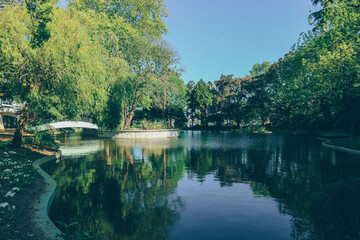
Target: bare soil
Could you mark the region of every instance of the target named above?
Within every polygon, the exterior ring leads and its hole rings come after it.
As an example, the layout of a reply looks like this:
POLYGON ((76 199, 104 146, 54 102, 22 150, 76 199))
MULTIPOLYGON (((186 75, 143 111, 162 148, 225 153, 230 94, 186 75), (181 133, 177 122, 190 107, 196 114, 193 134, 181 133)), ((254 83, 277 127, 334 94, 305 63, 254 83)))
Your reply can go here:
MULTIPOLYGON (((11 200, 11 204, 15 206, 16 208, 10 212, 2 212, 6 209, 0 209, 0 240, 21 240, 25 239, 42 240, 48 240, 44 236, 44 234, 40 228, 34 223, 33 219, 35 211, 34 207, 45 188, 45 184, 44 180, 34 169, 30 169, 33 165, 28 165, 26 170, 30 171, 33 176, 30 183, 24 183, 18 182, 21 189, 11 200)), ((13 148, 7 147, 0 149, 0 153, 11 151, 19 153, 11 157, 16 161, 22 161, 25 155, 27 159, 32 161, 32 162, 46 155, 50 155, 55 154, 55 152, 40 150, 27 146, 20 148, 13 148)), ((13 135, 13 131, 0 131, 0 142, 10 141, 13 135)), ((6 193, 7 189, 6 182, 3 182, 0 188, 0 200, 5 201, 9 198, 2 199, 6 193)), ((0 162, 4 159, 0 158, 0 162)), ((0 174, 4 174, 1 170, 0 174)))

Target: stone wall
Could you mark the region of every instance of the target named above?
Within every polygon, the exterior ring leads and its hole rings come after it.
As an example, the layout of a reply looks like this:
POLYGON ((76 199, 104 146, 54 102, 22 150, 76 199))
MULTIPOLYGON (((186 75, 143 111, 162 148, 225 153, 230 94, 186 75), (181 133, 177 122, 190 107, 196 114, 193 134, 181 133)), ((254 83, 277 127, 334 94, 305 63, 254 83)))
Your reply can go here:
POLYGON ((121 131, 105 131, 99 132, 98 136, 103 138, 122 139, 146 139, 167 138, 174 138, 179 136, 180 130, 123 130, 121 131))

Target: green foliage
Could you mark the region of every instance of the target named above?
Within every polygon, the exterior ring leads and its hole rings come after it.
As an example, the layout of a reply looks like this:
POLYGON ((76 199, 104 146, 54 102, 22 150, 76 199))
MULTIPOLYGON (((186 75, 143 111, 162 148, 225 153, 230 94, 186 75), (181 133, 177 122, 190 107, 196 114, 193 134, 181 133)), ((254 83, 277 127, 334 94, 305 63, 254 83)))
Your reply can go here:
POLYGON ((251 76, 257 76, 263 74, 267 73, 266 72, 270 67, 271 63, 269 62, 264 62, 260 64, 256 63, 256 65, 255 63, 251 71, 250 72, 251 76))
POLYGON ((47 25, 51 20, 51 16, 53 9, 54 1, 50 0, 43 0, 39 1, 35 0, 24 0, 25 4, 33 24, 32 26, 32 37, 30 38, 30 42, 33 48, 39 48, 45 42, 50 39, 51 35, 50 31, 47 27, 47 25))
POLYGON ((80 0, 70 1, 67 9, 53 7, 54 1, 44 0, 39 2, 27 1, 23 4, 14 3, 5 5, 1 10, 0 19, 0 60, 1 64, 0 85, 3 93, 17 98, 22 102, 27 102, 26 112, 21 117, 22 131, 27 123, 27 118, 31 115, 37 115, 46 121, 67 119, 78 120, 84 117, 89 118, 104 128, 115 129, 122 123, 128 127, 130 124, 138 104, 149 107, 153 92, 161 85, 169 85, 165 76, 169 75, 177 60, 174 50, 161 38, 167 31, 163 18, 167 16, 165 5, 162 0, 140 1, 129 0, 121 1, 84 1, 80 0))
POLYGON ((55 139, 53 135, 47 132, 35 132, 35 136, 33 137, 28 137, 24 139, 24 142, 25 144, 34 145, 41 148, 50 149, 54 149, 55 147, 55 139))
POLYGON ((162 121, 156 121, 158 120, 151 121, 144 119, 139 122, 139 123, 142 128, 142 129, 147 130, 154 130, 165 129, 167 128, 166 123, 165 123, 162 121))
POLYGON ((137 120, 145 118, 148 120, 160 120, 168 123, 167 125, 173 124, 178 127, 184 126, 187 121, 185 114, 185 110, 187 103, 187 94, 186 87, 183 81, 176 72, 172 72, 171 75, 167 76, 157 87, 151 90, 151 94, 146 95, 140 99, 139 104, 139 109, 135 113, 134 119, 137 120))
POLYGON ((81 231, 75 231, 75 233, 72 229, 79 224, 77 223, 79 222, 75 222, 68 224, 65 223, 60 221, 54 221, 62 228, 60 229, 64 232, 58 236, 62 238, 65 240, 78 240, 95 239, 99 236, 97 235, 89 233, 91 232, 81 231))
POLYGON ((237 131, 241 132, 242 133, 272 133, 266 129, 267 128, 261 125, 247 125, 249 126, 244 126, 240 127, 237 131))
POLYGON ((210 88, 201 78, 200 81, 196 84, 191 92, 189 99, 189 103, 188 106, 194 114, 199 116, 202 122, 202 124, 204 127, 207 123, 207 119, 209 107, 210 107, 213 101, 213 96, 210 90, 210 88))
POLYGON ((9 147, 11 142, 0 142, 0 149, 3 149, 9 147))
POLYGON ((59 221, 79 222, 79 224, 70 228, 69 235, 74 235, 75 231, 88 230, 98 233, 98 239, 115 239, 119 238, 132 239, 141 239, 145 238, 157 240, 168 236, 168 229, 175 224, 179 217, 184 205, 180 197, 174 195, 174 190, 177 186, 178 181, 183 177, 185 169, 185 163, 188 153, 183 146, 174 145, 169 141, 164 139, 157 141, 150 140, 142 143, 137 141, 126 141, 125 145, 118 145, 113 141, 105 141, 105 150, 85 157, 90 161, 74 161, 70 159, 64 158, 50 172, 51 176, 56 179, 58 192, 62 197, 54 207, 52 213, 59 221), (133 148, 140 145, 142 150, 143 161, 136 156, 133 148), (94 160, 99 158, 106 159, 110 165, 98 164, 94 160), (73 186, 78 194, 74 194, 68 186, 73 186), (104 195, 99 198, 98 192, 103 189, 104 195), (64 203, 68 206, 68 211, 63 210, 64 203), (116 173, 111 168, 118 169, 116 173), (66 165, 67 171, 63 171, 66 165), (114 222, 119 223, 114 226, 114 222), (94 218, 98 219, 95 223, 94 218))
MULTIPOLYGON (((239 126, 254 123, 262 125, 269 123, 275 127, 295 129, 299 128, 316 129, 334 129, 345 128, 354 135, 360 135, 360 110, 358 106, 360 102, 360 84, 359 80, 360 72, 359 63, 360 43, 360 2, 353 0, 349 1, 331 0, 313 0, 314 4, 319 4, 323 7, 318 11, 310 15, 309 19, 314 28, 312 32, 303 33, 297 44, 282 58, 272 64, 266 62, 255 64, 250 72, 251 76, 244 78, 235 78, 231 75, 221 75, 220 79, 212 84, 211 90, 214 97, 211 105, 208 111, 207 120, 220 125, 235 121, 239 126)), ((195 106, 194 91, 196 87, 192 83, 189 87, 191 95, 188 107, 188 114, 193 120, 200 112, 195 106)))

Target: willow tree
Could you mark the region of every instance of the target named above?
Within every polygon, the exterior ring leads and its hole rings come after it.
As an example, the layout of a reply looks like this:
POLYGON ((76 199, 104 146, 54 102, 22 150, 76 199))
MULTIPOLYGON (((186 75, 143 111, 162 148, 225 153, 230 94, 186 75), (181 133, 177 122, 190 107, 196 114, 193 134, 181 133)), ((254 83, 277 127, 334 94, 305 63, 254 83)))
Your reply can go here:
MULTIPOLYGON (((9 95, 14 96, 26 103, 20 115, 13 142, 13 146, 21 146, 22 140, 22 133, 26 126, 30 114, 39 114, 52 120, 66 118, 75 119, 84 114, 93 114, 98 111, 107 96, 106 89, 108 58, 102 45, 90 38, 88 29, 84 21, 80 21, 78 16, 57 8, 52 9, 51 20, 47 20, 45 26, 36 22, 38 21, 24 5, 10 5, 0 10, 0 57, 1 61, 0 78, 3 91, 9 95), (47 39, 41 42, 37 36, 39 32, 46 32, 47 39), (40 26, 43 30, 38 30, 40 26)), ((44 21, 41 17, 39 21, 44 21)))
MULTIPOLYGON (((162 19, 168 15, 163 0, 138 0, 106 1, 92 0, 88 1, 80 0, 72 0, 69 6, 73 11, 82 12, 92 12, 93 19, 97 16, 107 20, 108 24, 104 27, 98 26, 102 31, 98 35, 106 42, 107 48, 110 54, 117 58, 124 59, 129 67, 130 73, 125 76, 119 76, 114 83, 111 93, 111 98, 117 101, 119 106, 114 106, 115 101, 112 101, 111 105, 114 110, 121 111, 121 114, 113 113, 117 115, 116 119, 121 119, 123 123, 123 127, 129 127, 140 100, 145 96, 151 93, 151 88, 158 85, 162 81, 170 62, 174 59, 174 53, 163 43, 162 36, 168 31, 162 19)), ((111 121, 114 127, 114 117, 111 121)))

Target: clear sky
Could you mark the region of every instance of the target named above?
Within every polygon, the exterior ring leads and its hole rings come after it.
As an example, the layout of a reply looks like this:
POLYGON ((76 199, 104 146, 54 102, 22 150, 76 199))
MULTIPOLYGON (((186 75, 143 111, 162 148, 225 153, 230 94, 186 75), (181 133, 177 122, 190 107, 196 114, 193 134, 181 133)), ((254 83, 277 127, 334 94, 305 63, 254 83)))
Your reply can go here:
POLYGON ((284 56, 297 41, 301 32, 305 32, 311 29, 308 20, 309 10, 316 10, 310 0, 164 0, 170 16, 165 19, 169 32, 166 38, 180 55, 182 64, 187 69, 182 77, 186 83, 191 80, 196 82, 202 78, 206 81, 218 80, 221 74, 233 74, 238 77, 242 77, 248 74, 254 64, 266 61, 273 62, 284 56))

